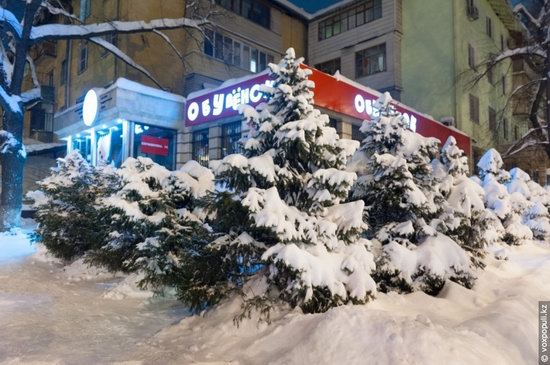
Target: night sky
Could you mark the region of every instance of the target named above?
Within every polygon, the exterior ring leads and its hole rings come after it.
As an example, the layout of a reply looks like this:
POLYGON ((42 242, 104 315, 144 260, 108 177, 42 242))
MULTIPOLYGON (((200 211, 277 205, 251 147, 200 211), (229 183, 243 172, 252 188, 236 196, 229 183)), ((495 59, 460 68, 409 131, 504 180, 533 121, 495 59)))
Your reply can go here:
POLYGON ((291 2, 310 13, 312 13, 318 10, 327 7, 340 1, 342 0, 288 0, 291 2))

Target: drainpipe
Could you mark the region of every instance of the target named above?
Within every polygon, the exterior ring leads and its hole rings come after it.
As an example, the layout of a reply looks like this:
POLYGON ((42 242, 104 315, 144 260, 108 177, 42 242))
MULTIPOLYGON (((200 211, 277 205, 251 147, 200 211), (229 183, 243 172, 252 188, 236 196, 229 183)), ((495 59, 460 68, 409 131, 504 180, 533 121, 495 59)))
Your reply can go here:
MULTIPOLYGON (((112 81, 116 81, 118 78, 118 58, 113 56, 114 64, 114 80, 112 81)), ((120 20, 120 0, 117 0, 116 9, 116 20, 120 20)), ((117 40, 118 42, 118 38, 117 36, 117 40)))

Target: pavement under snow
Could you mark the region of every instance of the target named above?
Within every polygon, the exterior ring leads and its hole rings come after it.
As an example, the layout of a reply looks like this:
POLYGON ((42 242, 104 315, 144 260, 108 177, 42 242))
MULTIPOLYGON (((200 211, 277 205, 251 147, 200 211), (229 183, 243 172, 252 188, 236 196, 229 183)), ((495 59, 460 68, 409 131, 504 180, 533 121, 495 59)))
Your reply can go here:
POLYGON ((526 242, 523 246, 510 248, 508 261, 489 260, 487 269, 481 272, 475 289, 470 291, 450 282, 441 294, 434 298, 420 292, 409 295, 379 294, 377 299, 368 305, 339 307, 323 314, 305 315, 295 312, 275 314, 272 325, 260 324, 254 319, 243 322, 237 329, 232 321, 239 308, 237 299, 201 316, 189 316, 183 306, 171 299, 150 298, 150 294, 136 291, 131 278, 118 277, 85 267, 80 261, 65 269, 50 259, 41 250, 34 254, 23 230, 13 235, 0 235, 0 364, 199 364, 203 365, 302 364, 447 364, 508 364, 512 365, 537 363, 537 304, 539 300, 550 300, 550 243, 526 242))

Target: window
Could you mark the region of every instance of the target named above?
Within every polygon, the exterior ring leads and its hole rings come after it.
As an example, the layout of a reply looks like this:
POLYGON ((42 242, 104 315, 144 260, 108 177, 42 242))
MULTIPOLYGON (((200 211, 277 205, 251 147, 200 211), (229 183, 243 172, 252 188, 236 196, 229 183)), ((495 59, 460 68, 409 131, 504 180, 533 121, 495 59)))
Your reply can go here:
POLYGON ((490 108, 489 106, 488 111, 489 129, 494 132, 497 128, 497 121, 496 114, 495 110, 491 107, 490 108))
POLYGON ((520 72, 524 70, 524 64, 522 59, 513 59, 512 64, 512 68, 513 72, 520 72))
MULTIPOLYGON (((110 43, 115 46, 117 46, 117 38, 116 34, 109 34, 104 37, 105 41, 106 41, 110 43)), ((107 49, 103 48, 102 47, 101 53, 101 57, 105 57, 110 53, 107 49)))
POLYGON ((87 19, 90 16, 91 12, 91 0, 81 0, 80 3, 80 20, 83 21, 87 19))
POLYGON ((356 77, 358 78, 370 75, 377 73, 386 71, 386 49, 385 44, 380 45, 363 50, 356 53, 356 77))
POLYGON ((476 65, 475 56, 475 51, 474 47, 470 44, 468 44, 468 64, 470 68, 475 69, 476 65))
POLYGON ((338 123, 339 121, 337 119, 330 117, 329 116, 329 121, 328 126, 337 130, 338 128, 337 129, 338 123))
POLYGON ((514 127, 514 140, 518 140, 519 138, 519 128, 516 124, 514 127))
POLYGON ((486 34, 491 38, 493 38, 492 19, 490 17, 486 17, 486 34))
POLYGON ((327 39, 346 31, 373 21, 382 17, 382 0, 368 0, 348 10, 332 16, 320 22, 318 28, 318 39, 321 40, 327 39))
POLYGON ((493 68, 491 64, 488 64, 487 67, 487 77, 488 81, 492 86, 494 83, 494 75, 493 68))
POLYGON ((214 33, 212 30, 206 29, 205 32, 205 37, 203 41, 203 53, 209 56, 214 56, 214 47, 213 43, 214 39, 214 33))
POLYGON ((203 41, 203 53, 209 56, 214 57, 222 61, 226 64, 244 68, 252 72, 260 72, 267 68, 267 64, 274 61, 274 56, 258 50, 233 39, 211 30, 206 30, 205 38, 203 41))
POLYGON ((208 166, 209 158, 209 132, 208 128, 203 130, 195 131, 192 136, 192 158, 199 163, 204 166, 208 166))
POLYGON ((156 163, 161 165, 171 170, 175 168, 175 147, 176 131, 169 129, 161 128, 138 123, 134 123, 133 153, 132 157, 149 157, 156 163))
POLYGON ((88 63, 88 46, 87 42, 83 41, 81 41, 79 47, 79 55, 78 72, 79 74, 84 72, 86 70, 88 63))
POLYGON ((361 131, 360 130, 361 127, 362 126, 353 124, 352 127, 352 139, 358 141, 362 141, 365 137, 361 131))
POLYGON ((505 40, 504 35, 501 35, 500 38, 500 45, 501 51, 504 51, 505 47, 505 40))
POLYGON ((340 58, 336 58, 336 59, 331 60, 317 64, 315 67, 317 69, 328 74, 333 75, 335 72, 340 70, 341 66, 341 62, 340 58))
POLYGON ((54 86, 54 70, 51 70, 51 71, 47 73, 47 86, 54 86))
POLYGON ((508 140, 509 136, 508 129, 508 123, 507 119, 504 118, 502 122, 503 130, 503 136, 505 140, 508 140))
POLYGON ((222 125, 222 158, 228 155, 241 152, 241 147, 239 142, 241 138, 241 121, 233 123, 222 125))
POLYGON ((502 94, 505 95, 506 93, 506 76, 502 76, 501 80, 502 90, 502 94))
POLYGON ((479 123, 479 99, 475 96, 470 94, 469 97, 469 108, 470 120, 476 123, 479 123))
POLYGON ((112 127, 99 130, 96 133, 97 148, 96 149, 96 161, 97 165, 111 165, 115 167, 120 167, 123 159, 123 148, 122 125, 116 125, 112 127))
POLYGON ((72 149, 79 151, 82 156, 88 163, 92 163, 92 148, 91 137, 90 133, 85 131, 72 137, 72 149))
POLYGON ((224 8, 242 16, 253 22, 262 26, 269 29, 271 24, 271 11, 270 7, 260 1, 256 0, 216 0, 216 3, 220 6, 224 8))
POLYGON ((65 85, 67 78, 67 70, 68 72, 67 64, 67 60, 63 60, 61 64, 61 70, 60 81, 60 85, 65 85))

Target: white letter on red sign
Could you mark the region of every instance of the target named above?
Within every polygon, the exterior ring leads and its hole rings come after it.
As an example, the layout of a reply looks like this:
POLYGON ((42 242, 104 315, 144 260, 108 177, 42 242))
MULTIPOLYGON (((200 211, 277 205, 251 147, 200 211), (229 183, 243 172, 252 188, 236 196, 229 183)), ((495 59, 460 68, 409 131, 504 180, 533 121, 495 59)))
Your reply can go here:
POLYGON ((354 103, 355 104, 355 108, 358 113, 364 113, 365 109, 365 102, 364 98, 360 95, 356 95, 354 103))

